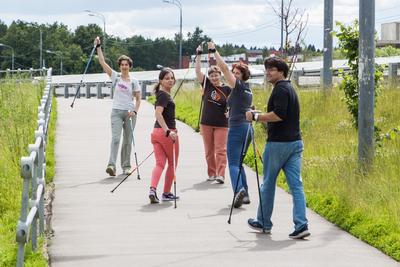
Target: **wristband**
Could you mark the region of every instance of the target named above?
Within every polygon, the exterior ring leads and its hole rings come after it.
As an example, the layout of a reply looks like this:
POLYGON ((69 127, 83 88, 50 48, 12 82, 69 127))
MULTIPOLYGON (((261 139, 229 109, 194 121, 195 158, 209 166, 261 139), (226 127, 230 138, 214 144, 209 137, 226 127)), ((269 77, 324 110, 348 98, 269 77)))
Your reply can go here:
POLYGON ((212 49, 208 49, 208 52, 211 53, 215 53, 216 51, 216 49, 214 48, 212 49))
POLYGON ((135 115, 137 115, 137 111, 134 110, 133 113, 134 111, 135 115))
POLYGON ((100 48, 101 47, 101 43, 99 44, 98 45, 97 43, 96 48, 100 48))
POLYGON ((169 129, 166 131, 166 135, 164 136, 168 137, 169 136, 171 131, 169 129))
POLYGON ((196 55, 201 55, 202 54, 202 50, 197 50, 196 53, 196 55))

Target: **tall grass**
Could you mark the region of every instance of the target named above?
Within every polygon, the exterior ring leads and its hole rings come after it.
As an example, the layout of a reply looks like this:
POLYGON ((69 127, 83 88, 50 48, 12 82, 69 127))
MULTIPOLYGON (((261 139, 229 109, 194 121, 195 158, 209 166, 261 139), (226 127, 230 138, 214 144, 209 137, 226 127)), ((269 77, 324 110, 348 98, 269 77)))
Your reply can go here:
MULTIPOLYGON (((9 80, 2 80, 0 84, 0 266, 15 266, 17 248, 15 240, 16 232, 16 225, 19 218, 21 204, 22 180, 20 173, 20 157, 28 155, 28 144, 34 143, 34 132, 37 126, 37 109, 42 95, 44 83, 34 84, 29 82, 21 83, 11 79, 9 80)), ((25 266, 45 266, 48 264, 42 254, 41 245, 36 253, 31 252, 30 246, 27 244, 25 266)), ((54 165, 54 154, 47 155, 49 160, 47 164, 54 165)), ((49 151, 54 145, 54 141, 48 144, 49 151)), ((54 173, 54 169, 50 168, 50 173, 54 173)), ((50 130, 54 133, 54 128, 50 130)))
MULTIPOLYGON (((365 174, 359 171, 357 160, 357 131, 352 127, 351 118, 342 99, 343 93, 334 88, 330 91, 316 90, 298 90, 301 108, 301 123, 302 135, 305 146, 302 173, 307 200, 309 207, 340 227, 381 250, 388 255, 399 261, 400 257, 400 134, 393 140, 384 140, 381 146, 376 148, 376 155, 374 165, 369 173, 365 174)), ((377 125, 384 133, 400 125, 400 89, 385 89, 379 97, 375 113, 377 125)), ((177 118, 187 123, 195 129, 197 124, 200 96, 199 90, 188 88, 178 94, 176 99, 177 113, 177 118)), ((258 109, 265 110, 267 101, 271 91, 259 88, 254 90, 254 103, 258 109)), ((255 127, 257 148, 262 152, 266 137, 265 127, 258 122, 255 127)), ((246 164, 253 167, 253 152, 249 151, 245 159, 246 164)), ((278 180, 278 185, 288 190, 283 173, 278 180)))

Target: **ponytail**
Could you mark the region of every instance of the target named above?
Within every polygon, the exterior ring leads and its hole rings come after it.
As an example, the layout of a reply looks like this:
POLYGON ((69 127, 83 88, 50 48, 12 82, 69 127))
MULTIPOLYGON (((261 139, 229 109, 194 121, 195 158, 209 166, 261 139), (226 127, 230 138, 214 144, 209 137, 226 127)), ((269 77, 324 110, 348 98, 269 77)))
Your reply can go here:
POLYGON ((155 94, 157 94, 159 92, 161 84, 159 81, 155 86, 154 89, 153 88, 155 94))

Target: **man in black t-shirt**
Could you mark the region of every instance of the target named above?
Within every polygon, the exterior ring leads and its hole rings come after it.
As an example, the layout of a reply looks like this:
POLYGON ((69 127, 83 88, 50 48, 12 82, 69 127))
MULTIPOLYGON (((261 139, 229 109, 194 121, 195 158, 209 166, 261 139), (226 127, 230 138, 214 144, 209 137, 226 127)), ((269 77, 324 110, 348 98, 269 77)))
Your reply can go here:
POLYGON ((249 121, 258 121, 267 122, 268 128, 268 137, 263 156, 263 164, 264 180, 261 186, 261 202, 258 210, 257 219, 248 219, 248 225, 253 229, 270 233, 272 226, 271 216, 273 210, 276 182, 277 177, 280 171, 283 170, 293 198, 293 220, 295 227, 294 231, 288 236, 293 239, 300 239, 309 236, 308 225, 308 221, 306 217, 306 203, 301 174, 301 162, 303 147, 300 130, 300 110, 298 97, 290 82, 286 78, 289 70, 288 66, 283 60, 276 58, 269 58, 264 61, 267 79, 274 87, 268 102, 267 113, 261 114, 255 111, 248 111, 245 118, 249 121))

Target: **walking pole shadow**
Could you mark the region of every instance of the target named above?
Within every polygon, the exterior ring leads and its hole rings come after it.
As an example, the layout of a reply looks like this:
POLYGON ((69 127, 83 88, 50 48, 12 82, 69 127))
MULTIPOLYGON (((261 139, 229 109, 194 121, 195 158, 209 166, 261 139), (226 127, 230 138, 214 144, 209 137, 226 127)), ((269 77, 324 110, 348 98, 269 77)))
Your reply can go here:
POLYGON ((69 186, 69 188, 75 188, 79 187, 84 186, 95 184, 111 184, 119 182, 126 176, 122 174, 119 175, 112 177, 114 176, 111 176, 107 177, 100 180, 91 182, 85 183, 69 186))
POLYGON ((223 185, 225 184, 220 184, 208 181, 203 181, 192 185, 192 187, 182 189, 181 192, 192 191, 192 190, 203 191, 211 189, 222 189, 227 187, 223 185))
MULTIPOLYGON (((197 216, 191 216, 188 212, 188 215, 187 215, 189 219, 197 219, 208 218, 220 216, 224 216, 229 215, 230 211, 230 207, 228 207, 220 209, 217 213, 205 215, 197 216)), ((238 214, 245 210, 246 209, 240 208, 233 210, 233 214, 238 214)))

